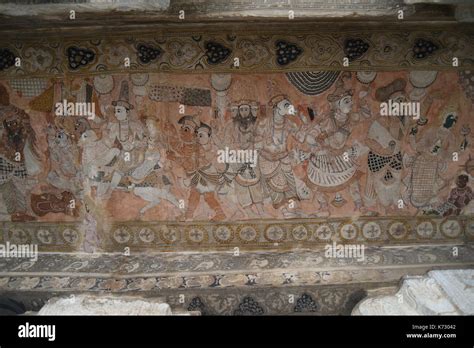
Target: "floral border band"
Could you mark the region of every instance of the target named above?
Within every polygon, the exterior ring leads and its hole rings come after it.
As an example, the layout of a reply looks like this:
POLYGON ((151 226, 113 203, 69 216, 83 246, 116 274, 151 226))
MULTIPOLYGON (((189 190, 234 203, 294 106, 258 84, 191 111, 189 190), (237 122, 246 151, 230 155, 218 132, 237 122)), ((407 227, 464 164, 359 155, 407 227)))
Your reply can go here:
MULTIPOLYGON (((146 222, 138 221, 114 222, 110 225, 100 227, 97 232, 99 236, 98 250, 109 252, 123 252, 126 247, 136 251, 232 251, 237 247, 242 250, 287 250, 293 248, 319 248, 332 243, 364 244, 371 246, 404 245, 463 242, 474 243, 474 218, 470 216, 444 218, 406 217, 402 218, 370 217, 353 220, 343 218, 270 220, 215 223, 211 222, 146 222)), ((18 244, 37 244, 40 251, 56 251, 71 252, 83 250, 85 231, 84 225, 78 222, 48 223, 21 223, 3 222, 0 242, 4 243, 8 242, 18 244)))
POLYGON ((0 78, 39 77, 57 77, 111 73, 138 72, 164 72, 191 73, 214 72, 259 72, 337 70, 423 70, 470 69, 474 68, 474 32, 470 29, 457 30, 449 29, 440 31, 426 30, 399 30, 391 29, 385 32, 365 30, 342 30, 335 32, 328 32, 313 30, 290 35, 274 31, 258 33, 245 33, 237 35, 230 32, 199 34, 195 32, 183 32, 154 35, 148 34, 137 34, 133 36, 108 36, 92 38, 54 38, 50 37, 34 40, 23 39, 15 40, 0 40, 0 78))

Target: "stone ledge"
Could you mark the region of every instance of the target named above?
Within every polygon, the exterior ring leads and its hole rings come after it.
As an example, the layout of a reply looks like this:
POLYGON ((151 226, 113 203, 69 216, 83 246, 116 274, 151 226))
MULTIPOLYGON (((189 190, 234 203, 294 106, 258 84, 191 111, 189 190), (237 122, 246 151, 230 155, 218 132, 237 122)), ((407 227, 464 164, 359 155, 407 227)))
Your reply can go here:
POLYGON ((372 284, 386 282, 397 283, 401 277, 407 274, 419 275, 433 269, 448 268, 474 268, 474 245, 435 245, 433 246, 422 246, 375 248, 364 249, 363 259, 359 261, 355 258, 332 258, 327 256, 325 250, 304 250, 281 252, 242 252, 238 257, 231 253, 161 253, 147 254, 139 253, 128 256, 117 254, 68 254, 60 253, 40 254, 36 262, 23 259, 0 259, 0 291, 37 291, 66 292, 77 291, 128 293, 136 292, 159 291, 166 289, 215 289, 259 287, 268 288, 286 286, 331 285, 366 283, 372 284))
POLYGON ((72 295, 68 297, 56 298, 50 299, 38 313, 38 315, 129 315, 171 315, 173 314, 169 305, 157 299, 145 299, 137 297, 123 296, 120 297, 107 295, 96 296, 86 295, 72 295))
POLYGON ((359 303, 354 309, 352 315, 474 315, 474 269, 466 269, 464 270, 440 270, 432 271, 424 276, 408 276, 404 278, 402 284, 396 294, 387 296, 370 296, 359 303))

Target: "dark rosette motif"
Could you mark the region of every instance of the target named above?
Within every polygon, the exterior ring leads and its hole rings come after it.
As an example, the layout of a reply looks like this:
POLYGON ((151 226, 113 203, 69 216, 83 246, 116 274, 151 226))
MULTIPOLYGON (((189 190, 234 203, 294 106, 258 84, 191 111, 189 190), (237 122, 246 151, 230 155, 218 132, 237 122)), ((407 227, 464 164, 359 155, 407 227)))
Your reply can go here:
POLYGON ((95 53, 91 50, 83 48, 80 48, 76 46, 72 46, 67 49, 67 53, 69 65, 71 69, 75 70, 88 64, 93 61, 95 57, 95 53))
POLYGON ((160 48, 157 48, 150 45, 143 44, 139 44, 137 47, 137 54, 138 58, 141 63, 146 64, 152 61, 157 59, 161 56, 162 52, 160 48))
POLYGON ((439 47, 431 41, 420 38, 415 41, 413 48, 413 52, 414 58, 419 59, 423 59, 435 52, 439 47))
POLYGON ((207 63, 210 64, 214 65, 219 64, 226 60, 229 56, 231 54, 232 50, 220 44, 215 42, 210 41, 205 44, 207 60, 207 63))
POLYGON ((276 44, 277 64, 283 66, 288 64, 296 60, 297 58, 303 51, 301 48, 294 44, 282 40, 276 41, 276 44))
POLYGON ((6 49, 0 49, 0 71, 7 69, 15 64, 15 55, 10 50, 5 48, 6 49))
POLYGON ((361 57, 366 53, 369 48, 369 44, 364 41, 365 40, 359 39, 347 39, 344 44, 344 50, 346 57, 350 60, 348 61, 353 61, 361 57))

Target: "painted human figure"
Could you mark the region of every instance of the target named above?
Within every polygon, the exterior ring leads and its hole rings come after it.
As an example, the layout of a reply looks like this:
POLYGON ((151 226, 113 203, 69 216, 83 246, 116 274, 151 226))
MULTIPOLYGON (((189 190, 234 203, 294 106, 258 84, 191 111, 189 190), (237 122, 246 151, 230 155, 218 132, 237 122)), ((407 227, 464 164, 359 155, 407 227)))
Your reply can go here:
POLYGON ((452 98, 439 114, 439 123, 438 127, 431 128, 421 134, 421 139, 417 142, 414 134, 410 136, 410 141, 412 148, 417 152, 407 164, 411 168, 410 175, 405 178, 408 189, 406 194, 409 202, 415 207, 419 209, 431 209, 433 205, 438 203, 438 192, 447 184, 441 174, 445 172, 452 155, 456 148, 457 143, 451 130, 457 122, 458 116, 458 107, 452 98))
MULTIPOLYGON (((232 120, 225 129, 225 134, 224 139, 225 145, 234 150, 240 150, 253 151, 255 148, 254 139, 259 109, 258 102, 243 100, 231 106, 232 120)), ((260 216, 264 216, 263 203, 263 188, 261 184, 261 175, 259 166, 251 166, 250 163, 236 163, 231 165, 231 171, 236 173, 234 180, 234 192, 240 205, 241 205, 249 218, 257 216, 251 207, 255 207, 260 216)))
POLYGON ((460 214, 464 207, 466 207, 474 197, 472 189, 468 185, 469 179, 468 175, 459 175, 456 180, 456 187, 452 189, 450 193, 447 201, 448 205, 447 209, 444 211, 443 216, 456 215, 460 215, 460 214))
POLYGON ((212 162, 215 161, 217 150, 212 150, 212 145, 209 140, 211 135, 211 128, 206 124, 196 122, 193 116, 186 115, 180 118, 178 122, 180 126, 179 134, 179 138, 176 137, 173 127, 167 126, 167 131, 170 132, 170 149, 167 155, 168 159, 172 160, 180 164, 185 171, 188 178, 185 183, 190 189, 185 217, 188 220, 192 219, 202 196, 204 200, 216 215, 211 220, 225 220, 225 215, 220 204, 216 197, 216 190, 218 186, 222 184, 223 177, 215 169, 212 162))
MULTIPOLYGON (((319 123, 318 128, 319 134, 316 139, 320 147, 309 156, 307 171, 307 183, 315 193, 315 197, 320 205, 319 216, 329 216, 329 207, 326 194, 342 191, 347 187, 357 209, 364 213, 367 211, 361 198, 358 178, 363 174, 359 170, 357 160, 360 154, 361 148, 355 144, 351 145, 349 140, 353 127, 358 123, 358 114, 352 112, 353 103, 351 90, 344 87, 343 78, 336 82, 336 90, 326 98, 331 104, 330 115, 319 123)), ((336 195, 335 202, 342 197, 336 195)))
POLYGON ((140 121, 133 119, 130 114, 134 107, 129 102, 129 91, 127 81, 122 81, 119 100, 112 102, 114 109, 114 114, 117 122, 110 122, 106 130, 106 135, 105 142, 109 148, 118 148, 121 154, 117 157, 117 161, 113 166, 113 172, 110 184, 109 186, 101 186, 108 190, 106 196, 104 191, 99 193, 99 197, 104 194, 106 198, 111 192, 121 184, 121 180, 132 174, 133 170, 143 163, 145 159, 144 153, 147 147, 144 128, 140 121))
POLYGON ((47 135, 50 164, 50 168, 47 179, 48 183, 57 188, 63 190, 70 190, 73 194, 77 195, 82 189, 79 164, 79 152, 69 135, 65 130, 54 126, 49 126, 47 129, 47 135))
POLYGON ((97 221, 90 209, 87 203, 85 205, 84 226, 85 234, 82 248, 84 252, 90 253, 94 253, 98 249, 100 244, 100 240, 97 231, 97 221))
POLYGON ((270 100, 269 105, 272 109, 272 116, 259 122, 256 129, 255 144, 255 148, 258 149, 258 164, 260 172, 262 176, 262 184, 264 192, 271 200, 274 208, 278 209, 292 200, 296 203, 299 199, 297 194, 295 178, 292 169, 292 158, 287 146, 287 140, 289 136, 295 134, 298 130, 297 125, 289 120, 287 116, 294 114, 294 108, 286 95, 277 95, 270 100))
MULTIPOLYGON (((369 149, 367 160, 367 180, 365 190, 365 200, 368 205, 374 205, 378 204, 387 214, 391 209, 398 214, 400 213, 399 206, 401 196, 402 182, 403 154, 401 150, 401 144, 409 128, 409 115, 398 117, 385 117, 381 116, 372 122, 367 135, 365 142, 369 149)), ((409 101, 405 91, 406 85, 406 81, 402 79, 396 79, 385 86, 378 88, 375 95, 378 102, 391 102, 404 103, 409 101)))
POLYGON ((27 221, 36 219, 29 214, 30 208, 28 203, 30 190, 37 181, 33 177, 41 171, 39 156, 36 147, 36 140, 34 131, 31 126, 29 115, 24 111, 13 105, 10 105, 8 93, 2 85, 0 91, 2 101, 0 107, 0 120, 1 124, 0 141, 0 191, 7 211, 10 215, 12 221, 27 221))
MULTIPOLYGON (((158 131, 155 125, 154 118, 145 116, 147 147, 145 154, 145 158, 143 162, 131 172, 129 179, 132 184, 133 188, 132 192, 137 196, 148 202, 147 205, 140 209, 140 215, 142 215, 152 208, 158 205, 163 199, 173 204, 177 209, 181 208, 179 202, 175 196, 171 191, 172 186, 172 182, 165 173, 164 165, 161 161, 161 155, 159 150, 158 131)), ((181 216, 181 210, 179 210, 178 216, 181 216)))

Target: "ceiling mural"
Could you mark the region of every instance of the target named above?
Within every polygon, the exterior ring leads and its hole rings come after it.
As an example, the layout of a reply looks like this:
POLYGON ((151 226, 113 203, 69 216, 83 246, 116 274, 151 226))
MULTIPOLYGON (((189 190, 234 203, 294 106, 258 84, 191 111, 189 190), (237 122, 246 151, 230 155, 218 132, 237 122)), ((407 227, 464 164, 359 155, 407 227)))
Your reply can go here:
MULTIPOLYGON (((122 250, 125 246, 161 250, 209 250, 242 246, 250 249, 324 244, 329 240, 362 242, 379 244, 461 239, 472 234, 472 176, 473 172, 471 123, 468 117, 473 111, 469 87, 463 80, 465 75, 446 71, 401 71, 394 72, 301 72, 266 74, 203 74, 180 75, 161 73, 110 74, 85 77, 14 79, 1 81, 2 147, 1 217, 7 229, 4 240, 35 240, 46 250, 122 250), (410 108, 412 115, 385 115, 381 107, 393 102, 410 108)), ((75 49, 73 53, 83 58, 70 61, 78 66, 87 64, 90 51, 75 49)), ((160 53, 143 47, 143 59, 159 58, 160 53)))
POLYGON ((39 310, 48 299, 79 294, 129 296, 167 302, 176 314, 205 315, 348 315, 359 301, 369 294, 395 293, 402 277, 421 276, 431 269, 461 269, 474 267, 474 158, 473 154, 474 74, 474 33, 467 5, 396 0, 293 1, 279 0, 206 0, 195 2, 184 0, 83 2, 7 1, 0 6, 0 254, 0 315, 39 310))

